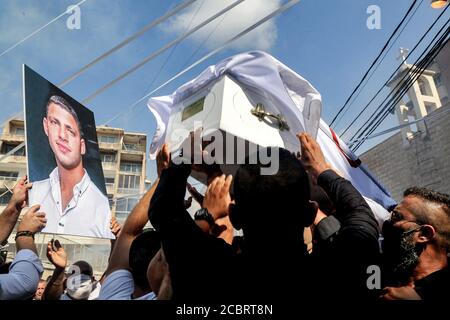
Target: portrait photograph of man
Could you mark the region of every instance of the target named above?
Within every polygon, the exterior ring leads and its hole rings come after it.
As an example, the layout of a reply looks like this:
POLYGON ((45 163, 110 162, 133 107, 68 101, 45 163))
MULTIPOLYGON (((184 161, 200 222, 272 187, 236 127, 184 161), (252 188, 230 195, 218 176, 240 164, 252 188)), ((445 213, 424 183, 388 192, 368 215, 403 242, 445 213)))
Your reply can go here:
POLYGON ((110 229, 111 213, 106 191, 97 140, 93 113, 29 68, 24 66, 24 83, 26 143, 28 162, 28 176, 33 185, 29 193, 29 206, 40 204, 40 211, 46 212, 47 224, 42 232, 49 233, 113 239, 110 229))

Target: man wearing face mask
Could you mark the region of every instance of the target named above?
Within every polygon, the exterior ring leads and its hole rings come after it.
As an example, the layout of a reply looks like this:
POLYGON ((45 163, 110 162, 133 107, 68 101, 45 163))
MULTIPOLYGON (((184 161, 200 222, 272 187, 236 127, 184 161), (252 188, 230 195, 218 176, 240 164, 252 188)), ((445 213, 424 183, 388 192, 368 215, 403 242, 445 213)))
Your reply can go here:
POLYGON ((448 265, 448 257, 450 246, 450 196, 425 188, 411 187, 404 192, 404 200, 392 211, 391 218, 383 224, 383 274, 386 285, 380 298, 387 300, 407 299, 412 300, 450 300, 450 273, 448 265))
POLYGON ((47 250, 47 258, 55 267, 53 274, 44 291, 42 300, 93 300, 97 298, 101 289, 101 285, 95 280, 92 267, 88 262, 80 260, 72 264, 69 268, 69 274, 66 279, 65 270, 67 266, 67 255, 64 249, 58 240, 52 240, 48 243, 47 250))

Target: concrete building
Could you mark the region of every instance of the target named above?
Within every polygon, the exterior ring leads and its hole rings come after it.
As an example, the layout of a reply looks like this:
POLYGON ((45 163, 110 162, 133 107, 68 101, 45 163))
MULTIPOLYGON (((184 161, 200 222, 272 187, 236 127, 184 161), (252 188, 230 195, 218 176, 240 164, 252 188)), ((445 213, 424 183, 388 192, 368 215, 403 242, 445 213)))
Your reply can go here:
MULTIPOLYGON (((146 134, 126 132, 122 129, 105 126, 97 126, 97 134, 106 186, 112 214, 116 216, 117 220, 122 224, 150 183, 145 179, 146 165, 146 149, 147 139, 146 134)), ((27 171, 27 163, 25 151, 25 146, 18 148, 25 140, 24 131, 24 122, 20 119, 11 119, 4 126, 0 139, 0 212, 4 209, 11 196, 9 190, 13 188, 18 178, 24 176, 27 171), (12 154, 4 156, 16 148, 12 154)), ((111 244, 108 240, 69 236, 55 236, 63 245, 68 253, 70 261, 77 260, 85 260, 91 263, 99 276, 106 268, 111 244)), ((41 234, 36 237, 39 252, 47 271, 45 275, 49 274, 52 267, 46 261, 46 243, 54 236, 41 234)), ((14 240, 15 231, 8 240, 11 244, 9 251, 10 259, 15 255, 14 240)))
POLYGON ((97 126, 97 133, 99 146, 107 191, 111 206, 112 211, 120 223, 123 223, 129 213, 136 204, 141 195, 144 193, 146 184, 145 174, 146 170, 146 147, 147 139, 146 134, 126 132, 123 129, 104 126, 97 126))
MULTIPOLYGON (((450 41, 448 41, 433 62, 413 85, 397 105, 395 110, 399 123, 405 126, 396 134, 362 154, 360 158, 389 190, 395 200, 400 201, 404 190, 411 186, 417 186, 428 187, 441 192, 450 193, 450 103, 449 99, 450 85, 450 41), (413 124, 412 122, 420 119, 424 120, 413 124)), ((392 90, 406 73, 411 73, 416 67, 405 62, 398 74, 388 85, 392 90)))

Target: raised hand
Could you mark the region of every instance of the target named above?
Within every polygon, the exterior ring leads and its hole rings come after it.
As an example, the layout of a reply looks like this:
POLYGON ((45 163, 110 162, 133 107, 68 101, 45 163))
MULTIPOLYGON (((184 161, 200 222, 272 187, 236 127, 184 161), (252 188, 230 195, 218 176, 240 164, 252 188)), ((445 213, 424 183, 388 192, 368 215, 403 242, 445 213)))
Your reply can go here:
POLYGON ((29 231, 35 233, 40 232, 46 226, 47 220, 45 217, 45 213, 37 211, 40 209, 40 205, 35 205, 29 209, 27 213, 23 216, 21 221, 18 227, 17 231, 29 231))
POLYGON ((10 204, 15 207, 19 211, 25 207, 27 202, 28 196, 28 190, 32 187, 32 183, 28 183, 27 181, 27 177, 25 174, 25 176, 19 179, 17 183, 14 187, 13 190, 13 194, 10 200, 10 204))
POLYGON ((59 241, 57 240, 52 239, 49 243, 48 241, 47 250, 47 257, 50 262, 57 268, 61 269, 65 269, 67 265, 67 255, 64 249, 61 245, 59 241))
POLYGON ((121 229, 122 229, 122 225, 118 223, 115 217, 113 217, 111 218, 110 227, 111 231, 116 238, 117 239, 119 237, 121 229))
POLYGON ((201 207, 203 207, 203 203, 204 197, 198 190, 189 183, 187 183, 187 189, 188 191, 191 195, 193 199, 199 203, 201 207))
POLYGON ((320 146, 309 134, 305 133, 301 133, 297 135, 299 139, 301 146, 301 160, 307 171, 308 170, 315 180, 317 180, 317 177, 323 172, 331 168, 331 166, 326 162, 320 146))
POLYGON ((203 202, 203 207, 207 209, 209 213, 213 216, 215 220, 227 216, 229 212, 229 207, 231 203, 230 189, 232 180, 232 176, 230 175, 226 177, 224 174, 220 176, 215 178, 209 185, 206 191, 205 196, 203 202))
POLYGON ((163 170, 169 167, 171 156, 170 158, 170 153, 169 148, 167 144, 163 144, 162 148, 161 149, 156 156, 157 170, 158 177, 160 177, 163 170))

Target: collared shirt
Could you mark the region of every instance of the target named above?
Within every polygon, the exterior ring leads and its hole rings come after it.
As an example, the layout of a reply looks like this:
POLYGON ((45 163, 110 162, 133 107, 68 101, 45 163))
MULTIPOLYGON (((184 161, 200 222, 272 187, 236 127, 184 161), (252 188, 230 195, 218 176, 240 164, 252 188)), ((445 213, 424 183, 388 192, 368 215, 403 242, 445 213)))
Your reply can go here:
POLYGON ((157 300, 156 295, 152 292, 135 299, 132 298, 132 294, 134 293, 135 284, 131 272, 125 269, 118 269, 107 276, 104 281, 101 288, 100 293, 98 300, 157 300))
POLYGON ((62 200, 59 173, 56 167, 50 174, 49 179, 34 182, 29 194, 30 205, 41 204, 40 211, 45 212, 47 220, 47 225, 41 232, 104 238, 114 239, 114 237, 110 229, 111 213, 107 197, 103 194, 91 180, 86 170, 82 180, 73 187, 73 196, 65 208, 62 208, 62 200))
POLYGON ((41 262, 36 253, 28 249, 23 249, 18 252, 9 269, 9 273, 0 275, 0 300, 23 300, 32 297, 35 293, 39 283, 40 278, 44 270, 41 262))

